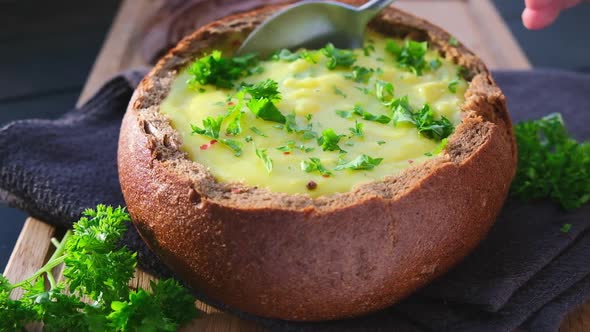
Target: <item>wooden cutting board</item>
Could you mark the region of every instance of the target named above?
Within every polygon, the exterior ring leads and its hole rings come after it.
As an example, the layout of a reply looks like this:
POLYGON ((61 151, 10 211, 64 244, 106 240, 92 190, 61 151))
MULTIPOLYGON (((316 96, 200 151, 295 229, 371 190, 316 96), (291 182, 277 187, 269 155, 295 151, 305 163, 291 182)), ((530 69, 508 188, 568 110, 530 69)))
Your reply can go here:
MULTIPOLYGON (((489 0, 400 0, 396 6, 429 20, 445 28, 476 53, 493 69, 530 69, 530 64, 508 29, 489 0)), ((125 69, 148 66, 140 54, 142 34, 147 19, 161 7, 163 0, 124 0, 78 102, 83 104, 108 78, 125 69)), ((28 218, 23 228, 4 273, 10 281, 22 280, 36 271, 52 253, 51 237, 59 237, 54 228, 34 218, 28 218)), ((265 331, 262 327, 228 314, 220 312, 198 301, 196 305, 207 314, 191 323, 182 331, 265 331)), ((590 331, 590 302, 573 312, 564 320, 561 331, 576 332, 590 331)), ((142 287, 147 288, 153 277, 139 270, 131 283, 131 287, 142 287)), ((21 294, 14 293, 15 298, 21 294)))

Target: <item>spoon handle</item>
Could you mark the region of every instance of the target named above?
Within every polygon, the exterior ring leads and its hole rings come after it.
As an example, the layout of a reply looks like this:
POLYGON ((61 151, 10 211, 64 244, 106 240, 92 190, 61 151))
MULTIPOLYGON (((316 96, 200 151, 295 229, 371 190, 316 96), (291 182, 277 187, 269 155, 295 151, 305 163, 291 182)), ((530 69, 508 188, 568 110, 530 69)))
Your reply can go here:
POLYGON ((383 9, 392 3, 397 0, 371 0, 361 6, 357 9, 362 16, 365 22, 369 21, 383 9))

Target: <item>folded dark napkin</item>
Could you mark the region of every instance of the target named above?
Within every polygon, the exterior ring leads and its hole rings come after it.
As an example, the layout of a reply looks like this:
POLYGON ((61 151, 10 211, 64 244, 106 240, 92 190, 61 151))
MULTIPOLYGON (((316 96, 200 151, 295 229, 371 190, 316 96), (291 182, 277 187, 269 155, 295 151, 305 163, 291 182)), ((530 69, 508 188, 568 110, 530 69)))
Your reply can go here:
MULTIPOLYGON (((510 331, 518 327, 534 331, 556 331, 564 315, 590 297, 590 204, 571 212, 565 212, 553 203, 546 201, 526 203, 510 197, 486 240, 464 261, 446 275, 402 302, 378 313, 355 319, 313 323, 296 323, 260 318, 237 312, 219 303, 212 304, 249 319, 254 319, 274 330, 312 331, 377 330, 416 331, 510 331), (568 233, 561 232, 560 227, 567 222, 573 226, 568 233)), ((0 129, 0 200, 24 210, 36 217, 59 227, 69 227, 84 209, 99 204, 124 205, 117 177, 116 154, 119 125, 134 87, 145 72, 135 71, 121 74, 110 81, 85 105, 68 113, 58 120, 28 120, 14 122, 0 129)), ((495 77, 507 96, 509 107, 514 121, 538 118, 552 112, 561 112, 574 136, 582 141, 590 138, 590 76, 554 71, 496 72, 495 77)), ((172 275, 144 245, 132 228, 125 237, 125 244, 139 252, 140 265, 145 269, 160 276, 172 275)))

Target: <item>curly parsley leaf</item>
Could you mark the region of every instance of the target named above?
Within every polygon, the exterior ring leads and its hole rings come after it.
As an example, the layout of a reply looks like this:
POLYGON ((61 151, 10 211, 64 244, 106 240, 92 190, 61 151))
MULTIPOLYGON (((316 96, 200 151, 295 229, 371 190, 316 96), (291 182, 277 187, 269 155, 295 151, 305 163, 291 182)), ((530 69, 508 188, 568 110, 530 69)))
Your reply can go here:
POLYGON ((388 106, 393 102, 394 98, 394 87, 392 83, 386 82, 381 80, 377 80, 375 86, 375 94, 376 96, 383 105, 388 106))
POLYGON ((427 138, 439 141, 446 138, 452 134, 454 130, 454 126, 448 119, 443 116, 439 119, 435 120, 434 113, 428 104, 425 104, 419 111, 414 112, 408 100, 407 96, 395 100, 392 104, 393 108, 393 121, 394 125, 401 123, 409 123, 415 126, 421 134, 427 138))
POLYGON ((386 43, 386 50, 396 57, 397 63, 400 68, 408 69, 418 76, 422 75, 428 64, 425 58, 426 53, 428 49, 428 42, 419 42, 411 40, 406 40, 403 46, 401 46, 393 40, 389 39, 386 43))
POLYGON ((29 278, 16 284, 11 284, 4 277, 0 277, 0 331, 22 330, 26 324, 37 322, 43 323, 45 331, 175 331, 178 327, 196 316, 194 300, 188 291, 173 280, 167 280, 152 284, 152 293, 141 289, 130 292, 128 286, 136 265, 136 254, 131 252, 124 247, 119 247, 119 243, 128 226, 129 217, 123 208, 115 208, 99 205, 94 210, 88 209, 74 226, 73 230, 66 232, 62 241, 52 240, 56 245, 55 253, 43 267, 29 278), (61 263, 65 263, 64 281, 58 284, 51 271, 61 263), (23 288, 23 296, 18 300, 10 300, 10 291, 16 288, 23 288), (49 281, 50 289, 46 290, 45 277, 49 281), (89 305, 84 299, 93 299, 89 305), (141 293, 140 300, 136 295, 141 293))
POLYGON ((267 151, 266 149, 261 149, 255 148, 256 156, 262 160, 266 169, 268 173, 271 173, 273 168, 273 163, 272 159, 268 156, 267 151))
POLYGON ((219 141, 234 152, 234 156, 238 157, 241 156, 242 152, 242 143, 236 140, 230 139, 220 139, 219 141))
POLYGON ((285 116, 280 111, 275 104, 276 102, 280 101, 281 97, 280 93, 278 90, 278 83, 270 78, 252 85, 243 85, 241 92, 250 94, 252 98, 248 100, 246 104, 250 111, 263 120, 281 123, 285 123, 285 116))
POLYGON ((269 137, 266 134, 256 127, 251 127, 250 130, 256 134, 263 137, 269 137))
POLYGON ((271 101, 276 102, 281 100, 281 96, 278 87, 278 82, 271 79, 266 79, 266 80, 258 82, 254 84, 243 84, 241 90, 246 93, 250 94, 253 99, 266 99, 271 101))
POLYGON ((460 83, 460 80, 458 79, 453 79, 453 80, 449 82, 448 86, 448 90, 452 93, 456 93, 457 92, 457 88, 460 83))
POLYGON ((515 126, 515 134, 518 146, 518 167, 511 189, 512 193, 525 200, 531 200, 543 198, 550 198, 561 205, 566 210, 572 210, 582 206, 590 201, 590 142, 578 142, 569 135, 560 114, 552 114, 537 120, 522 122, 515 126))
POLYGON ((221 51, 215 50, 210 54, 202 57, 194 61, 188 68, 188 72, 191 76, 187 83, 190 85, 198 84, 203 85, 211 84, 221 88, 228 89, 234 87, 234 81, 240 78, 248 75, 252 73, 252 68, 254 68, 258 62, 258 57, 254 54, 248 54, 243 56, 227 58, 222 56, 221 51))
POLYGON ((367 155, 363 154, 356 158, 351 161, 347 162, 343 161, 336 166, 335 170, 342 170, 346 169, 355 170, 371 170, 377 166, 382 162, 383 158, 373 158, 367 155))
POLYGON ((219 116, 215 117, 209 116, 202 121, 203 128, 191 124, 192 134, 198 134, 214 139, 218 139, 221 128, 222 123, 225 118, 224 116, 219 116))
POLYGON ((319 158, 313 157, 312 157, 307 160, 302 161, 300 166, 303 171, 308 173, 317 172, 324 176, 331 176, 332 174, 330 171, 323 166, 319 158))
POLYGON ((285 123, 286 119, 284 115, 280 111, 273 102, 266 98, 259 99, 251 99, 246 103, 251 112, 255 114, 257 117, 267 121, 271 121, 281 123, 285 123))
POLYGON ((338 151, 345 152, 338 145, 342 137, 346 135, 340 135, 336 134, 332 128, 329 128, 322 131, 321 136, 317 140, 318 145, 322 148, 323 151, 338 151))
POLYGON ((353 136, 362 137, 364 136, 363 127, 364 126, 363 124, 358 122, 359 121, 355 121, 355 127, 351 128, 349 128, 350 131, 353 136))
POLYGON ((416 127, 421 134, 426 137, 430 139, 439 140, 446 138, 452 134, 454 130, 454 126, 452 124, 447 118, 443 116, 439 119, 435 120, 433 111, 428 104, 425 104, 421 110, 414 114, 415 122, 416 120, 416 127))
POLYGON ((353 66, 351 72, 349 73, 343 74, 345 78, 353 81, 359 83, 367 83, 373 74, 375 70, 360 66, 353 66))
POLYGON ((331 70, 341 67, 347 68, 352 66, 356 61, 356 56, 353 51, 349 50, 340 49, 336 48, 333 44, 330 43, 320 50, 324 56, 328 58, 327 68, 331 70))
POLYGON ((356 115, 360 116, 364 120, 376 122, 384 124, 388 124, 391 120, 391 118, 387 116, 383 115, 379 115, 373 114, 365 110, 361 105, 357 104, 358 105, 355 105, 352 112, 356 115))
POLYGON ((228 135, 235 136, 239 135, 242 131, 241 123, 241 119, 243 114, 241 111, 237 111, 236 113, 228 124, 226 128, 226 134, 228 135))
POLYGON ((296 52, 292 52, 288 49, 282 49, 280 50, 275 52, 271 55, 270 59, 276 61, 282 60, 283 61, 292 62, 297 60, 301 58, 300 54, 296 52))

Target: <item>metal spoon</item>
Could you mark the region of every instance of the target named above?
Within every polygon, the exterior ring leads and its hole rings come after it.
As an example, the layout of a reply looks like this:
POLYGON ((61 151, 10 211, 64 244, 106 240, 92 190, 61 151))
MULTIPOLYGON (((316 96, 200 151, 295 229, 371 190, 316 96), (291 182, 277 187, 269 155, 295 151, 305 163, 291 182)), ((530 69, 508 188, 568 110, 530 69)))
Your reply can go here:
POLYGON ((256 52, 260 57, 265 57, 276 51, 284 48, 295 50, 299 48, 316 49, 323 47, 328 43, 333 43, 336 47, 346 49, 362 47, 365 28, 369 21, 381 10, 396 0, 372 0, 359 7, 354 7, 343 3, 320 1, 308 1, 296 4, 278 12, 266 20, 249 35, 236 54, 241 55, 256 52))

